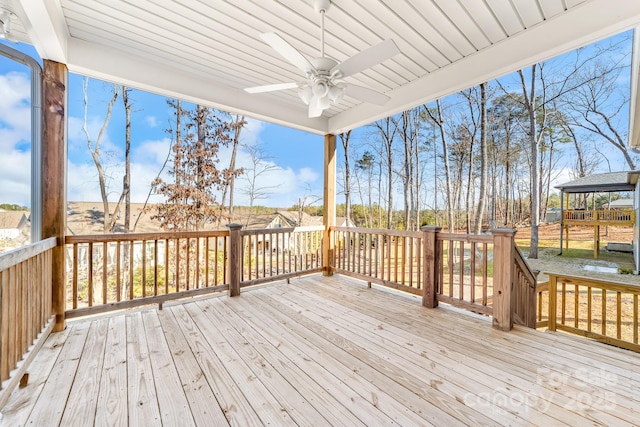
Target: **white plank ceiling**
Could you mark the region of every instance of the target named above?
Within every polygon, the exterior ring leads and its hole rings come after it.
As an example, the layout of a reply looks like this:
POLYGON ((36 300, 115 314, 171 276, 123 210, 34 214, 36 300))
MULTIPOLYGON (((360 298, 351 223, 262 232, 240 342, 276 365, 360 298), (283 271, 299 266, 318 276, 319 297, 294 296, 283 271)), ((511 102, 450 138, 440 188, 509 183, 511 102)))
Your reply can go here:
POLYGON ((259 38, 259 33, 275 31, 308 58, 320 56, 320 17, 314 10, 312 0, 0 0, 0 6, 9 7, 21 20, 14 25, 14 37, 34 45, 42 57, 67 64, 72 71, 173 97, 177 97, 320 134, 338 133, 485 81, 630 28, 640 23, 640 0, 334 0, 326 16, 326 55, 341 61, 370 46, 389 38, 396 42, 402 54, 345 80, 388 94, 392 99, 384 106, 367 104, 348 97, 316 119, 307 119, 307 109, 294 90, 252 95, 242 91, 244 87, 302 80, 299 70, 287 62, 259 38))

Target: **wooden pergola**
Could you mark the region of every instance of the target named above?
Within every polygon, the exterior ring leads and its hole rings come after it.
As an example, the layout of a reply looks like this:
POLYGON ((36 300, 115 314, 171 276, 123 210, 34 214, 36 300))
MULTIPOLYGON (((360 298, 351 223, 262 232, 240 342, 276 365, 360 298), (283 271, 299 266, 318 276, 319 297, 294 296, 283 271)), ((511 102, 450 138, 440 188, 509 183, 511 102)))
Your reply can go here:
POLYGON ((561 191, 561 214, 560 251, 561 255, 564 241, 564 249, 568 249, 569 241, 569 231, 571 226, 591 226, 594 230, 594 259, 597 259, 600 248, 600 227, 614 225, 632 227, 636 225, 636 209, 616 209, 596 210, 595 205, 590 209, 569 209, 569 197, 565 197, 565 194, 579 194, 623 192, 634 192, 636 188, 640 171, 625 171, 621 172, 612 172, 592 175, 574 180, 555 187, 561 191))

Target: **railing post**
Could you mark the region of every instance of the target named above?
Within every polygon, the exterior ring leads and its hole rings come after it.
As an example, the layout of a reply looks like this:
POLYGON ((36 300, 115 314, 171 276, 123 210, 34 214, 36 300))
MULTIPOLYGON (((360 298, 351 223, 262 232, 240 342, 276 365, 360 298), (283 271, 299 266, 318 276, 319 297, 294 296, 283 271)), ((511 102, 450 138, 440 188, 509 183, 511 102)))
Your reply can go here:
POLYGON ((438 306, 437 293, 437 287, 442 255, 437 238, 438 233, 442 230, 442 227, 436 226, 423 226, 421 229, 423 233, 423 295, 422 306, 429 308, 434 308, 438 306))
POLYGON ((328 276, 333 275, 332 264, 334 253, 334 246, 333 233, 329 228, 336 225, 336 216, 335 199, 336 193, 335 189, 336 181, 336 137, 332 134, 327 134, 324 138, 324 180, 323 203, 323 224, 325 228, 323 236, 322 260, 323 264, 323 275, 328 276))
POLYGON ((515 229, 496 229, 492 231, 494 241, 493 284, 493 327, 500 330, 507 331, 511 330, 513 325, 512 312, 512 288, 513 278, 512 278, 514 258, 514 243, 515 229))
POLYGON ((233 223, 235 224, 228 224, 227 227, 230 231, 228 252, 229 284, 228 296, 232 297, 240 295, 240 283, 242 275, 243 264, 242 253, 242 237, 241 233, 242 225, 233 223))
POLYGON ((556 324, 557 302, 557 277, 555 274, 551 274, 547 273, 549 278, 548 291, 549 296, 548 297, 548 330, 552 331, 556 331, 556 324))

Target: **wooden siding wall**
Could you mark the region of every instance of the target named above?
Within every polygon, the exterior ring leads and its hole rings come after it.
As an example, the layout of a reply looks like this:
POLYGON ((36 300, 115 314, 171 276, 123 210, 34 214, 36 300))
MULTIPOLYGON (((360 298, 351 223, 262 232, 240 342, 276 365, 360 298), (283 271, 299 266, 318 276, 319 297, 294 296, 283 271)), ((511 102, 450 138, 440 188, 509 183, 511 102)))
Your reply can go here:
POLYGON ((6 398, 5 394, 10 393, 22 376, 22 372, 28 365, 29 355, 34 353, 53 327, 52 308, 52 256, 56 243, 56 238, 50 238, 40 242, 21 248, 0 255, 0 380, 2 384, 0 392, 0 408, 6 398))

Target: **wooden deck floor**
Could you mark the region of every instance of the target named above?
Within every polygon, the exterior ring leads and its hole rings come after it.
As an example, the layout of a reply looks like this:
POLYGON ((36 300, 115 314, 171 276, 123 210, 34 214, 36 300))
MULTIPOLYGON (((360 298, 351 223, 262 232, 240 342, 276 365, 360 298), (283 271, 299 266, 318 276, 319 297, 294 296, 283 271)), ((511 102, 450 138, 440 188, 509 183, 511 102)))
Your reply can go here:
POLYGON ((17 390, 2 411, 2 426, 111 425, 217 426, 222 425, 439 425, 632 425, 640 422, 640 357, 634 353, 575 337, 520 328, 506 334, 492 329, 489 320, 443 308, 429 310, 421 307, 418 299, 372 288, 342 277, 311 276, 294 281, 245 291, 238 299, 221 296, 165 306, 163 310, 149 309, 70 323, 65 332, 51 335, 30 369, 29 386, 17 390))

